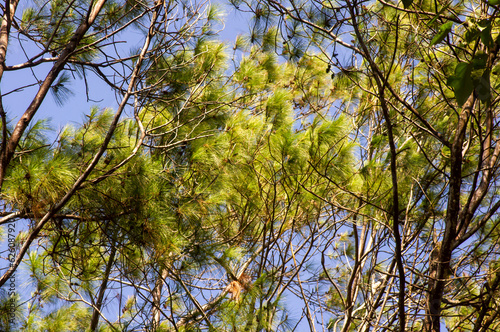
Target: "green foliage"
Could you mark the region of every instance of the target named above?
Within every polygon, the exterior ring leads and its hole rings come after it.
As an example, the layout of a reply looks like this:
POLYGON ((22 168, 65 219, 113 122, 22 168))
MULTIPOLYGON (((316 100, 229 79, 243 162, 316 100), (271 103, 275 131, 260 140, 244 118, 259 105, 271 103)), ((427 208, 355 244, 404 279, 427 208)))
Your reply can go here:
POLYGON ((453 26, 453 22, 450 21, 443 24, 439 27, 439 31, 438 32, 433 38, 430 43, 430 47, 431 46, 435 45, 443 41, 448 35, 451 31, 453 26))
POLYGON ((18 326, 17 322, 19 322, 24 315, 20 294, 11 290, 9 292, 2 289, 0 292, 0 327, 2 330, 7 332, 16 331, 18 326))

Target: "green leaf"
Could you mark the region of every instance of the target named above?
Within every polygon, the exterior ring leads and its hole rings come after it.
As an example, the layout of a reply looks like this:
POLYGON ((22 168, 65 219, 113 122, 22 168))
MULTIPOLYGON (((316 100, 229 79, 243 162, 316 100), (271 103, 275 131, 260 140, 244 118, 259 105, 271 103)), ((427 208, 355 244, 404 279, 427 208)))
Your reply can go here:
POLYGON ((474 69, 485 69, 487 64, 488 56, 487 54, 480 52, 478 52, 474 57, 472 61, 473 70, 474 69))
POLYGON ((440 26, 439 31, 433 38, 430 44, 430 46, 432 46, 441 42, 448 34, 451 30, 453 25, 453 22, 450 21, 440 26))
POLYGON ((493 39, 491 35, 491 29, 492 31, 491 23, 490 25, 485 28, 485 29, 481 31, 481 40, 486 47, 491 48, 494 46, 494 42, 493 39))
POLYGON ((481 32, 475 24, 469 27, 468 27, 465 33, 464 38, 467 43, 474 42, 476 41, 481 32))
POLYGON ((491 92, 490 75, 490 71, 488 70, 481 70, 483 71, 481 76, 476 79, 473 79, 473 83, 475 88, 476 93, 479 99, 484 102, 487 102, 491 100, 491 92))
POLYGON ((413 1, 414 0, 402 0, 403 5, 405 9, 406 9, 412 5, 413 1))
POLYGON ((488 4, 493 6, 498 5, 500 4, 500 0, 490 0, 486 2, 488 3, 488 4))
POLYGON ((478 52, 474 57, 471 63, 472 66, 470 76, 472 80, 476 94, 481 101, 486 102, 490 100, 491 98, 490 70, 487 67, 488 55, 482 52, 478 52))
POLYGON ((454 89, 455 97, 459 106, 462 106, 468 98, 474 89, 473 81, 471 77, 472 67, 472 63, 458 63, 455 69, 455 74, 447 79, 447 84, 454 89))

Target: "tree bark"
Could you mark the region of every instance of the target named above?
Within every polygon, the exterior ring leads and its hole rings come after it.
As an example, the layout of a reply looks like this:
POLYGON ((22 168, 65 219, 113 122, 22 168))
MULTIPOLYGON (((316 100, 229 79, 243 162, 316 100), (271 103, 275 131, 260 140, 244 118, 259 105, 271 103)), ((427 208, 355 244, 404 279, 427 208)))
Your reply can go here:
MULTIPOLYGON (((436 261, 430 262, 429 271, 429 292, 427 300, 426 313, 424 323, 425 331, 434 332, 440 332, 440 327, 441 307, 444 290, 447 280, 447 272, 450 268, 450 263, 453 250, 453 244, 456 239, 459 222, 460 204, 460 192, 462 181, 462 149, 470 115, 475 103, 475 98, 472 93, 463 107, 459 117, 454 139, 451 147, 450 166, 450 176, 448 194, 447 210, 445 220, 445 230, 443 238, 435 253, 436 261)), ((434 255, 430 255, 432 260, 434 255)))
POLYGON ((168 269, 162 269, 159 274, 157 279, 155 283, 155 286, 152 292, 153 303, 152 316, 152 327, 151 331, 155 331, 159 327, 161 311, 160 307, 161 301, 161 293, 163 288, 163 284, 165 280, 168 276, 168 269))
POLYGON ((101 285, 99 291, 96 302, 95 302, 92 316, 90 325, 90 329, 92 332, 97 331, 97 327, 99 320, 101 310, 105 292, 107 288, 108 281, 112 266, 114 264, 116 252, 116 248, 113 244, 111 251, 101 285))

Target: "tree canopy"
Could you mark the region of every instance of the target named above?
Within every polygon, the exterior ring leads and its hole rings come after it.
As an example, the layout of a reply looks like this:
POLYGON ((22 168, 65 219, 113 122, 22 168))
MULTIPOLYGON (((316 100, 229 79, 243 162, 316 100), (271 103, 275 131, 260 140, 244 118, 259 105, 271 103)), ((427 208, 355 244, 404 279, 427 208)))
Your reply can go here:
POLYGON ((359 331, 497 331, 500 327, 499 200, 500 110, 499 101, 500 2, 495 0, 467 2, 433 1, 293 1, 158 1, 114 0, 80 1, 48 0, 25 3, 10 0, 3 3, 0 33, 0 80, 4 81, 0 102, 2 136, 0 147, 0 231, 4 239, 0 267, 0 330, 5 331, 359 331), (59 113, 72 107, 74 95, 84 95, 89 102, 95 100, 91 86, 98 83, 115 95, 114 107, 101 107, 98 101, 80 119, 56 131, 49 119, 40 117, 40 111, 53 100, 59 113), (249 30, 229 43, 219 37, 224 27, 224 12, 248 20, 249 30), (22 111, 10 97, 14 94, 28 104, 22 111), (19 73, 30 80, 10 82, 10 73, 19 73), (74 89, 71 82, 83 82, 84 90, 74 89), (10 49, 22 49, 23 59, 10 49))

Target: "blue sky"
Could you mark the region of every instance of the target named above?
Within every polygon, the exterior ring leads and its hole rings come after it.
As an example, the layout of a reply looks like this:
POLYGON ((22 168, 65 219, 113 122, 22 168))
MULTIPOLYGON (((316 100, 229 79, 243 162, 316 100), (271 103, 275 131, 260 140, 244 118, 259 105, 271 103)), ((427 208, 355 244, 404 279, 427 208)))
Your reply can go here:
MULTIPOLYGON (((87 85, 84 80, 76 76, 67 87, 73 92, 69 99, 61 106, 56 103, 52 95, 46 97, 36 115, 36 119, 50 119, 52 127, 57 130, 67 124, 83 122, 84 114, 88 114, 91 107, 108 108, 116 109, 118 104, 114 92, 99 78, 94 73, 87 71, 87 85), (92 100, 87 101, 86 89, 92 100)), ((9 118, 13 121, 17 120, 27 107, 38 87, 35 81, 43 79, 52 66, 50 62, 28 70, 6 71, 1 82, 1 92, 4 96, 4 105, 9 118), (12 92, 20 86, 31 85, 20 91, 12 92)), ((249 29, 249 23, 242 13, 237 12, 232 6, 223 1, 216 0, 212 2, 223 7, 226 14, 224 16, 225 26, 218 36, 220 40, 232 45, 237 35, 246 33, 249 29)), ((7 64, 12 65, 25 62, 27 58, 25 52, 31 55, 36 53, 37 49, 25 49, 25 42, 22 47, 15 39, 11 39, 8 50, 7 64)), ((141 35, 129 35, 122 37, 126 43, 120 46, 124 49, 136 48, 142 45, 141 35)))

